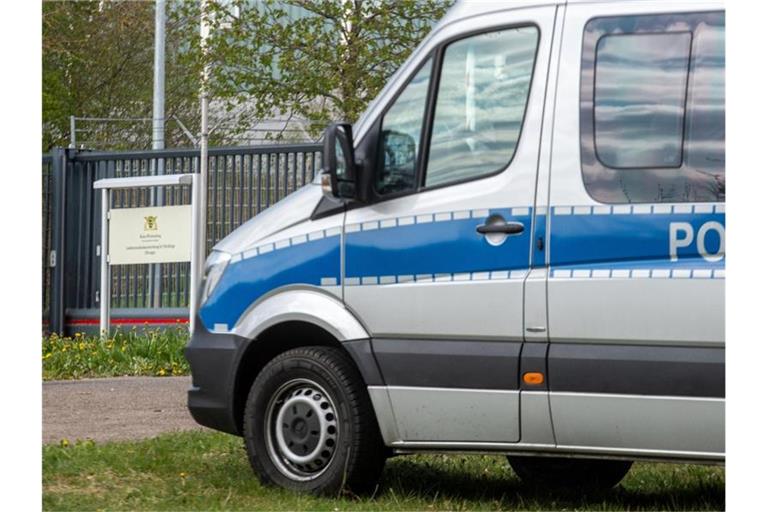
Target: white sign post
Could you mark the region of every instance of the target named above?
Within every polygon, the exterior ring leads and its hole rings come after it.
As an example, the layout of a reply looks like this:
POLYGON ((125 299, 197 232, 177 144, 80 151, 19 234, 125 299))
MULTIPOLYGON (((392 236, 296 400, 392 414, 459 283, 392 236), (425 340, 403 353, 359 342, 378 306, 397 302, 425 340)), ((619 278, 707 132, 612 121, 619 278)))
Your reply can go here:
POLYGON ((140 264, 190 261, 190 295, 189 300, 190 318, 189 323, 190 333, 194 328, 194 318, 197 307, 197 289, 201 254, 199 240, 200 220, 198 174, 172 174, 143 177, 98 179, 94 184, 94 189, 101 190, 102 204, 101 246, 100 253, 101 262, 100 311, 100 329, 102 337, 108 337, 110 328, 111 276, 110 265, 119 264, 140 264), (171 185, 191 185, 191 205, 110 209, 112 190, 118 189, 158 187, 171 185))

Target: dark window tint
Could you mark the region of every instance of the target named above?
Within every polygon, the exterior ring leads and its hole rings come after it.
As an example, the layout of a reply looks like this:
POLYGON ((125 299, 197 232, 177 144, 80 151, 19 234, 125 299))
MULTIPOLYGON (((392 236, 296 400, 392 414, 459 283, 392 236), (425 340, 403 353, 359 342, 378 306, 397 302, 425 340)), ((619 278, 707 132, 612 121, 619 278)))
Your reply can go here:
POLYGON ((379 163, 375 183, 377 194, 384 195, 412 190, 416 188, 417 179, 419 147, 428 93, 432 62, 430 58, 416 74, 388 110, 382 120, 379 150, 379 163))
POLYGON ((446 47, 442 63, 429 151, 425 185, 434 186, 478 177, 499 171, 509 163, 515 151, 520 134, 526 107, 538 44, 538 29, 530 26, 481 34, 452 43, 446 47))
POLYGON ((654 202, 700 202, 723 201, 725 196, 724 154, 724 17, 722 13, 697 13, 593 19, 586 25, 582 67, 581 119, 582 173, 587 190, 597 200, 609 203, 654 202))

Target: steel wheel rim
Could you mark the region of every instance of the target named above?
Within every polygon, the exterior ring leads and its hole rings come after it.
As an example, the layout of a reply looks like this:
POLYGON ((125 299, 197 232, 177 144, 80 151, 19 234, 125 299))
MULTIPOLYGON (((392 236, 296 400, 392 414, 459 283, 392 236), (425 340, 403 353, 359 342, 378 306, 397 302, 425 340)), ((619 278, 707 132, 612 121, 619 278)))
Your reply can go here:
POLYGON ((337 408, 329 393, 318 382, 302 378, 288 381, 275 391, 270 399, 265 418, 265 431, 269 456, 279 471, 288 478, 297 481, 307 481, 318 477, 326 471, 335 455, 338 436, 338 423, 337 408))

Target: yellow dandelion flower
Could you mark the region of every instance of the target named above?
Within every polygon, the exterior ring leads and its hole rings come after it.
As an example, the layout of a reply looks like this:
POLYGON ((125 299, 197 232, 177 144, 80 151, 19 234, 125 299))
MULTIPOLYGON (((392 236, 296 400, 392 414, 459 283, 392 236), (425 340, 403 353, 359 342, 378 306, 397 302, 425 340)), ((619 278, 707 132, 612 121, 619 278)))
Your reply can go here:
POLYGON ((70 444, 68 440, 69 439, 63 438, 65 439, 61 439, 60 444, 61 447, 68 447, 70 444))
POLYGON ((180 472, 179 475, 181 478, 185 478, 189 475, 185 472, 180 472))

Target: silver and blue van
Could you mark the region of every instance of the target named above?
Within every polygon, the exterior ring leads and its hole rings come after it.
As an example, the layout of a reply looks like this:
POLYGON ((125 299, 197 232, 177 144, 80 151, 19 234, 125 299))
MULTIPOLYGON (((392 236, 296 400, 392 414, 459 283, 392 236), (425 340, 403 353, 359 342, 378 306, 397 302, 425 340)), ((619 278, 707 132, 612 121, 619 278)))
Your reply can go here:
POLYGON ((315 493, 372 489, 388 456, 424 452, 489 452, 506 454, 514 471, 526 482, 555 486, 610 487, 619 482, 635 460, 724 464, 724 288, 725 282, 724 11, 720 2, 671 0, 621 1, 548 0, 459 3, 446 15, 387 84, 354 126, 334 123, 326 130, 323 171, 316 180, 240 227, 216 246, 207 261, 195 332, 186 351, 194 375, 188 406, 198 423, 243 437, 253 469, 264 482, 315 493))

